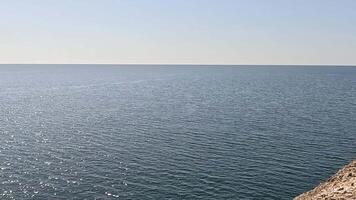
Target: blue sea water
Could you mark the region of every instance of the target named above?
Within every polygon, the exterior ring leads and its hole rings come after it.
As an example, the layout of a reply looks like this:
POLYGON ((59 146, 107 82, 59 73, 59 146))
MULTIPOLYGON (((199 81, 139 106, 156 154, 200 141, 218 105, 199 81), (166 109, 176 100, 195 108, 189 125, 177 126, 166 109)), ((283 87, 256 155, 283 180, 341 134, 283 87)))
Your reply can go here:
POLYGON ((311 188, 325 179, 356 156, 356 67, 308 66, 193 66, 85 65, 0 65, 0 199, 245 199, 289 199, 311 188))

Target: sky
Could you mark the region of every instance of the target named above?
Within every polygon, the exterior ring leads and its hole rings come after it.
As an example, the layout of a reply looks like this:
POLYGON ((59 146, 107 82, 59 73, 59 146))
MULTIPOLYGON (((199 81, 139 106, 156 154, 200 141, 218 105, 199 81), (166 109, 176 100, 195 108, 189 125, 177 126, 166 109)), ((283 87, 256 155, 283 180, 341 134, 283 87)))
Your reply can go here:
POLYGON ((356 65, 356 0, 350 0, 59 0, 0 0, 0 63, 83 63, 124 64, 244 64, 343 65, 356 65))

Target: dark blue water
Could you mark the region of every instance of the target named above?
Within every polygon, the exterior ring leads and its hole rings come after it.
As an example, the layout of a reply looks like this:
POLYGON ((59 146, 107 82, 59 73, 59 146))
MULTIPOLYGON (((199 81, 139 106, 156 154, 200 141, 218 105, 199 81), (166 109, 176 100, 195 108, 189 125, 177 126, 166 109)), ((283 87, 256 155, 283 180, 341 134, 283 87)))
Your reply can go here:
POLYGON ((121 66, 99 65, 0 65, 0 195, 1 199, 206 199, 289 199, 319 183, 356 156, 356 67, 308 67, 276 66, 263 67, 245 66, 121 66))

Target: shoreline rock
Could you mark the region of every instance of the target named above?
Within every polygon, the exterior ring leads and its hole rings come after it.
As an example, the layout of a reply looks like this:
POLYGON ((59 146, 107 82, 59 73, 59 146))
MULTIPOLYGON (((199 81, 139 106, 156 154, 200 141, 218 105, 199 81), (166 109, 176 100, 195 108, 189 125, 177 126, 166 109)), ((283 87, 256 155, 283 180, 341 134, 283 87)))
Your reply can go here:
POLYGON ((294 200, 333 200, 343 199, 346 200, 356 200, 356 159, 341 169, 334 175, 324 182, 319 184, 317 187, 294 198, 294 200))

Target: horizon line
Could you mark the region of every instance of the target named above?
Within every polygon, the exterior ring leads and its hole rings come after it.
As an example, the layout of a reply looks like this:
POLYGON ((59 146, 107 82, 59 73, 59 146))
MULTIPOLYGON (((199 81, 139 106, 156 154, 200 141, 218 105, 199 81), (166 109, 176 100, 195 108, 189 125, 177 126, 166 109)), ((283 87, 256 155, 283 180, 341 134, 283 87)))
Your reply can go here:
POLYGON ((356 64, 207 64, 201 63, 203 64, 177 63, 0 63, 0 65, 137 65, 135 66, 140 65, 146 66, 155 65, 162 66, 160 65, 171 66, 327 66, 348 67, 356 67, 356 64))

